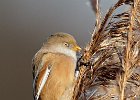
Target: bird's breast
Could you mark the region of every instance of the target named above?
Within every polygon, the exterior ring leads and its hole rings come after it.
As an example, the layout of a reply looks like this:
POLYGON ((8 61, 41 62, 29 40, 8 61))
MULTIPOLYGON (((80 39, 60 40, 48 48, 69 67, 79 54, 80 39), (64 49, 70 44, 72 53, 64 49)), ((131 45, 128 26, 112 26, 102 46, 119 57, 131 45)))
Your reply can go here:
POLYGON ((74 75, 76 63, 72 58, 64 55, 58 54, 60 55, 53 55, 51 66, 52 66, 51 72, 47 81, 45 85, 43 91, 43 96, 44 94, 45 98, 49 98, 46 100, 59 100, 66 90, 70 88, 71 87, 72 87, 74 80, 74 75))

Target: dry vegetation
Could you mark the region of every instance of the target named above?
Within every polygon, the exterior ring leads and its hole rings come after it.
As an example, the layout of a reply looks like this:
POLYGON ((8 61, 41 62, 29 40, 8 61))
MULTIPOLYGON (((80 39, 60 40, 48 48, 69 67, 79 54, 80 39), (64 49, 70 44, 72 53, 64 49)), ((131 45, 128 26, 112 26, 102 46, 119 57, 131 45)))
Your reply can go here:
POLYGON ((110 8, 105 16, 106 17, 101 18, 99 6, 98 2, 97 1, 96 22, 95 29, 94 29, 91 41, 85 49, 84 52, 78 62, 78 66, 80 67, 80 75, 76 83, 73 98, 75 100, 140 100, 140 32, 140 0, 119 0, 114 6, 110 8), (114 14, 115 10, 122 6, 126 6, 127 5, 128 6, 128 10, 120 13, 118 14, 114 14))

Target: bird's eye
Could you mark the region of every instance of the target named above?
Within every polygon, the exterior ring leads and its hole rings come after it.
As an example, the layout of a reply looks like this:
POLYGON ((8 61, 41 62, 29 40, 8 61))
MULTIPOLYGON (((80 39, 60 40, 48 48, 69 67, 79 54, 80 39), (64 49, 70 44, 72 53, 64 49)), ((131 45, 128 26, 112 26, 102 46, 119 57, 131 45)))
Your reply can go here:
POLYGON ((67 47, 69 47, 69 44, 66 42, 63 44, 67 47))

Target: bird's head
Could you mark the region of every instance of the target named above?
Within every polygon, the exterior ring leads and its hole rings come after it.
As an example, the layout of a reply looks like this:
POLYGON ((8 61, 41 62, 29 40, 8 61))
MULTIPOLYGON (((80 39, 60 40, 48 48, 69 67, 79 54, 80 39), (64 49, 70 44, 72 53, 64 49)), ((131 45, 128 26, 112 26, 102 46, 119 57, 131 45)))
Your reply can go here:
POLYGON ((58 32, 60 33, 56 33, 50 36, 44 44, 43 47, 47 48, 50 52, 60 53, 65 54, 69 56, 71 56, 75 58, 76 56, 76 52, 80 51, 81 49, 78 45, 74 37, 71 35, 67 33, 58 32))

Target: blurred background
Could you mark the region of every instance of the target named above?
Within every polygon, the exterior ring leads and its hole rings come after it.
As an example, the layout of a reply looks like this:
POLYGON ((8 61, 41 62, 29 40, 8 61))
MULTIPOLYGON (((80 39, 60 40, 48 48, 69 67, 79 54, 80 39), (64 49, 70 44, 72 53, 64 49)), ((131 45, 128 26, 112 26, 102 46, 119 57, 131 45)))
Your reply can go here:
MULTIPOLYGON (((39 50, 42 44, 49 35, 58 32, 64 32, 72 34, 76 39, 81 47, 85 47, 90 39, 91 33, 93 29, 95 22, 95 15, 90 4, 89 0, 0 0, 0 100, 33 100, 32 93, 32 72, 31 63, 33 55, 39 50)), ((102 14, 105 14, 106 10, 117 0, 102 0, 101 4, 102 10, 103 8, 102 14)))

